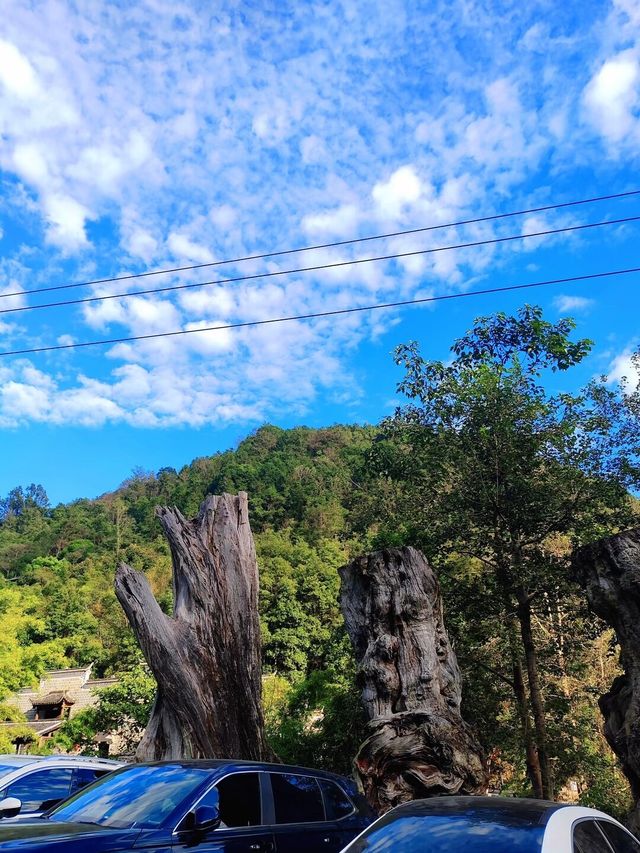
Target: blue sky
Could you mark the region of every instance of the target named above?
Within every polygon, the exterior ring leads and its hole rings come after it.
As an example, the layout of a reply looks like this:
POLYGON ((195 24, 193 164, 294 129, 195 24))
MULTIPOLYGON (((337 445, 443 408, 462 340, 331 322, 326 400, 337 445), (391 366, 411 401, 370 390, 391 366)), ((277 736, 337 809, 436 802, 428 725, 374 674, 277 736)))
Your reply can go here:
MULTIPOLYGON (((0 295, 59 284, 196 263, 447 222, 640 187, 640 7, 636 1, 499 3, 368 0, 292 3, 85 2, 6 0, 0 33, 0 295)), ((427 356, 446 358, 449 345, 479 314, 516 309, 525 296, 509 294, 456 300, 433 306, 22 357, 0 358, 0 495, 19 483, 42 482, 54 502, 102 493, 116 486, 136 467, 154 470, 227 448, 265 421, 284 425, 376 421, 393 409, 398 375, 389 353, 398 342, 419 339, 427 356)), ((38 311, 0 314, 0 350, 175 330, 442 294, 639 265, 640 225, 634 224, 328 271, 38 311)), ((570 313, 597 345, 589 361, 571 376, 553 378, 558 387, 575 387, 595 373, 625 374, 640 339, 640 276, 534 291, 526 298, 543 305, 550 319, 570 313)), ((294 256, 302 266, 422 248, 640 214, 640 200, 632 199, 294 256)), ((292 259, 271 259, 143 280, 146 284, 168 285, 289 268, 292 259)), ((124 293, 140 286, 133 281, 87 287, 86 296, 124 293)), ((28 293, 0 299, 0 308, 29 306, 45 299, 28 293)))

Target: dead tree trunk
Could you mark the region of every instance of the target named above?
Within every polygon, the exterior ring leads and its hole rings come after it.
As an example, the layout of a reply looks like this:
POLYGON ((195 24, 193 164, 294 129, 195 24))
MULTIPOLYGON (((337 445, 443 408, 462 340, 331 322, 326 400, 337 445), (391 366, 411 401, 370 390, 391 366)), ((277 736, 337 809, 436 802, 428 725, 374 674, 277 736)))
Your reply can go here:
POLYGON ((461 681, 458 665, 443 622, 442 602, 437 578, 422 553, 411 547, 385 549, 357 559, 341 569, 341 607, 359 666, 358 677, 369 722, 367 738, 360 748, 355 763, 364 791, 373 809, 384 811, 404 801, 445 793, 480 793, 487 788, 487 772, 480 745, 460 715, 461 681))
POLYGON ((153 760, 186 757, 227 757, 262 760, 271 755, 264 738, 261 704, 261 648, 258 609, 258 573, 254 545, 249 523, 247 494, 207 496, 196 519, 186 520, 176 508, 158 507, 156 512, 170 545, 173 565, 174 616, 165 616, 155 598, 144 575, 122 563, 117 569, 115 587, 116 593, 158 684, 157 694, 149 723, 136 753, 137 760, 153 760))
POLYGON ((604 733, 611 747, 619 759, 623 770, 630 783, 635 804, 635 810, 630 822, 636 829, 640 827, 640 528, 606 538, 578 550, 573 557, 573 567, 576 578, 585 589, 590 607, 614 629, 621 649, 620 661, 625 673, 615 679, 609 692, 600 697, 599 705, 604 718, 604 733))

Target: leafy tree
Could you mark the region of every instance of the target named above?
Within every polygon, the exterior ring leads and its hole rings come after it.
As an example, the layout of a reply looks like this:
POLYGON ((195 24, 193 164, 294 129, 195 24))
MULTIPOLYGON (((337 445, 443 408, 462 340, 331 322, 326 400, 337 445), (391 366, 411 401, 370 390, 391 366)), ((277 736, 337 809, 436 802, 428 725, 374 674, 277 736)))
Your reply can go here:
POLYGON ((561 601, 567 596, 566 555, 559 555, 550 544, 553 537, 567 535, 574 543, 632 523, 634 510, 628 491, 640 482, 640 436, 637 415, 638 392, 626 394, 598 379, 577 395, 547 393, 541 381, 546 373, 567 370, 580 363, 591 350, 591 341, 570 339, 575 324, 568 318, 553 324, 544 320, 540 308, 525 306, 513 317, 502 313, 477 319, 472 329, 453 344, 451 362, 424 361, 415 342, 396 349, 396 362, 407 371, 398 389, 412 401, 386 423, 384 436, 373 453, 379 471, 403 484, 403 496, 391 524, 401 515, 401 529, 437 559, 445 556, 469 573, 471 585, 479 596, 473 606, 490 613, 511 656, 510 679, 526 745, 531 780, 536 793, 552 799, 553 787, 545 704, 535 632, 535 608, 542 600, 561 601), (529 707, 533 717, 533 732, 529 722, 529 707))
POLYGON ((43 485, 32 484, 25 488, 19 487, 12 489, 6 498, 0 500, 0 523, 4 522, 10 517, 17 517, 23 515, 27 510, 34 509, 44 513, 49 507, 49 500, 43 485))
POLYGON ((281 699, 278 707, 265 717, 268 738, 274 750, 284 762, 318 767, 348 775, 352 774, 352 760, 364 738, 366 722, 359 691, 355 686, 353 666, 348 664, 342 669, 335 667, 314 671, 309 677, 287 692, 281 699))
POLYGON ((342 620, 337 600, 339 588, 338 568, 346 561, 345 550, 336 542, 324 541, 313 547, 303 541, 293 541, 290 534, 268 532, 255 536, 260 570, 260 603, 265 665, 268 670, 290 676, 307 674, 312 669, 320 668, 330 661, 342 627, 342 620))
POLYGON ((57 639, 35 642, 30 638, 44 629, 44 624, 37 614, 40 601, 37 589, 25 589, 4 585, 0 581, 0 700, 19 688, 35 682, 46 668, 64 665, 66 661, 63 644, 57 639))

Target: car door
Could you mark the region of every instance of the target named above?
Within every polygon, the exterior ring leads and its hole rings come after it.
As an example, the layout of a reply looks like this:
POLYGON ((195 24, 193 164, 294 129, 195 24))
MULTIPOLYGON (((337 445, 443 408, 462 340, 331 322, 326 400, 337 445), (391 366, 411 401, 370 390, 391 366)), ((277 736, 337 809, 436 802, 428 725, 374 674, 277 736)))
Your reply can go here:
POLYGON ((268 774, 271 785, 274 818, 273 829, 277 853, 335 853, 342 849, 341 837, 335 822, 327 820, 322 794, 318 780, 312 776, 282 772, 272 772, 268 774))
MULTIPOLYGON (((173 851, 197 851, 197 853, 274 853, 274 843, 272 830, 264 825, 263 816, 263 803, 261 774, 257 772, 240 772, 230 774, 212 786, 218 792, 221 823, 219 828, 210 831, 201 836, 189 834, 182 836, 178 834, 173 846, 173 851)), ((196 805, 208 805, 208 791, 196 805)))
POLYGON ((70 790, 73 772, 72 768, 61 768, 43 768, 26 773, 19 779, 9 784, 0 794, 0 798, 14 797, 22 802, 21 815, 42 813, 68 797, 70 790))
POLYGON ((359 811, 347 792, 337 781, 326 779, 318 779, 323 796, 327 821, 333 822, 339 835, 340 845, 338 849, 342 849, 371 823, 371 818, 359 811))

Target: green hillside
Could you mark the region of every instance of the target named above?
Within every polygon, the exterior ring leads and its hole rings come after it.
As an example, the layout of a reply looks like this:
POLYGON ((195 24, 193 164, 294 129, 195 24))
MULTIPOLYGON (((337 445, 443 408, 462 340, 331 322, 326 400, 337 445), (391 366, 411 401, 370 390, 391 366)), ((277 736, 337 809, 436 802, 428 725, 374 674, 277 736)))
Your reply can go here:
POLYGON ((587 611, 580 591, 571 581, 567 563, 573 545, 638 522, 637 505, 629 492, 640 479, 637 398, 595 381, 579 395, 548 396, 537 379, 544 369, 568 369, 587 353, 591 342, 570 342, 571 323, 546 324, 535 309, 524 309, 517 318, 485 318, 454 345, 451 364, 424 362, 414 344, 398 350, 397 359, 407 372, 401 388, 411 403, 379 427, 339 426, 321 429, 262 427, 230 451, 195 460, 180 471, 135 472, 116 492, 51 508, 42 487, 16 488, 0 504, 0 698, 35 679, 47 667, 94 665, 95 675, 124 674, 121 689, 105 696, 98 711, 68 725, 59 743, 91 745, 91 731, 135 715, 141 728, 153 688, 113 591, 114 570, 121 560, 146 573, 164 610, 171 612, 170 557, 153 512, 156 505, 174 505, 191 517, 207 493, 248 491, 261 575, 260 609, 263 633, 266 720, 273 746, 283 758, 348 771, 364 730, 353 661, 338 607, 338 567, 357 554, 385 544, 415 544, 426 552, 441 576, 448 629, 454 641, 464 679, 464 714, 478 731, 490 757, 493 784, 505 792, 530 792, 525 746, 536 740, 548 754, 557 791, 620 813, 629 802, 628 789, 601 734, 597 700, 618 672, 615 637, 587 611), (533 589, 528 605, 547 731, 533 730, 531 709, 518 701, 517 678, 530 688, 516 616, 519 588, 533 589), (523 543, 514 575, 494 571, 496 557, 516 538, 523 543))

